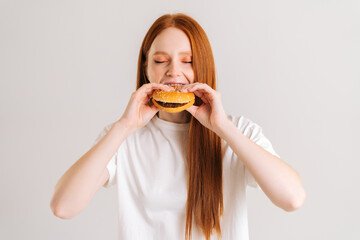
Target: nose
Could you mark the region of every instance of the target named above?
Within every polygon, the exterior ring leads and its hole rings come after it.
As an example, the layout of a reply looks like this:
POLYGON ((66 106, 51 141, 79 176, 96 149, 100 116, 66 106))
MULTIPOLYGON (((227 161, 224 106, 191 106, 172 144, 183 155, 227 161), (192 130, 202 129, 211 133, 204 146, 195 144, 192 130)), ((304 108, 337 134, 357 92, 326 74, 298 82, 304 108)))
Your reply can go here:
POLYGON ((169 63, 169 68, 166 74, 167 76, 172 77, 179 77, 181 75, 181 71, 180 67, 175 63, 173 61, 170 65, 169 63))

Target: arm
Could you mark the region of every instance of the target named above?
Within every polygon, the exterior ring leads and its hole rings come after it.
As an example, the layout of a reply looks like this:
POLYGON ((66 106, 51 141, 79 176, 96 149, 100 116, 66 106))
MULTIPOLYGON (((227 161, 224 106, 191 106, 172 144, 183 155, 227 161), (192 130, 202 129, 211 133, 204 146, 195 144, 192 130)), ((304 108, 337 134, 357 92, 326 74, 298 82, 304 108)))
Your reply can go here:
POLYGON ((248 169, 269 199, 277 206, 287 211, 292 211, 302 206, 306 197, 299 174, 293 169, 277 157, 268 152, 260 146, 253 142, 245 136, 242 133, 227 117, 222 106, 220 93, 205 84, 199 83, 194 83, 183 88, 182 91, 190 91, 202 99, 203 103, 201 106, 192 106, 187 109, 201 124, 213 131, 219 136, 226 141, 248 169))
POLYGON ((225 140, 241 160, 253 176, 264 192, 275 205, 287 211, 292 211, 297 209, 302 206, 305 200, 305 194, 299 174, 287 164, 258 145, 245 136, 229 119, 220 124, 217 131, 219 136, 225 140))
POLYGON ((130 131, 122 121, 117 121, 103 138, 68 169, 55 186, 54 194, 51 201, 50 206, 55 216, 65 219, 69 219, 72 218, 84 209, 95 194, 106 182, 109 178, 109 174, 106 165, 124 140, 130 133, 130 131))
POLYGON ((73 218, 84 209, 95 194, 109 178, 109 174, 106 166, 121 144, 131 133, 144 126, 148 123, 158 110, 155 106, 150 106, 147 104, 152 96, 153 91, 157 89, 168 90, 172 90, 171 87, 160 84, 149 83, 145 84, 132 94, 129 102, 121 118, 117 121, 103 138, 69 168, 56 184, 54 193, 51 201, 50 206, 55 216, 65 219, 73 218))

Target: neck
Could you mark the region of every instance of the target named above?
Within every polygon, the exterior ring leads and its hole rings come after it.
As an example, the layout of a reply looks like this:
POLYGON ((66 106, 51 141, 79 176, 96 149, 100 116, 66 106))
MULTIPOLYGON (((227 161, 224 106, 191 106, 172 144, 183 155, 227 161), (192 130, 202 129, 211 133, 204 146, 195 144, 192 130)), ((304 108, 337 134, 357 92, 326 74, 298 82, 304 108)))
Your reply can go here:
POLYGON ((160 119, 171 122, 176 123, 187 123, 190 121, 191 115, 189 112, 185 111, 180 112, 176 113, 168 113, 163 111, 159 111, 158 114, 157 114, 160 119))

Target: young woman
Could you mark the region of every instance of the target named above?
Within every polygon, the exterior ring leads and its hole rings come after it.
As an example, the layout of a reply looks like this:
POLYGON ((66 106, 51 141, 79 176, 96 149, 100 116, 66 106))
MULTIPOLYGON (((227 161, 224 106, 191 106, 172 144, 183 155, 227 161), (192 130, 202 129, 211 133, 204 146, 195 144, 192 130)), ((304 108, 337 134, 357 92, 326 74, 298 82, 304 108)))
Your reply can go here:
POLYGON ((51 202, 51 207, 55 215, 61 218, 72 218, 83 210, 94 195, 103 186, 108 187, 113 185, 117 187, 118 199, 119 239, 129 240, 164 239, 248 239, 248 232, 246 202, 246 185, 260 188, 273 203, 286 211, 292 211, 303 205, 305 194, 300 177, 297 172, 281 160, 274 150, 270 142, 264 135, 260 126, 243 116, 237 117, 225 115, 220 94, 216 90, 215 67, 209 40, 201 27, 193 18, 183 14, 167 15, 158 18, 148 31, 142 44, 138 63, 137 90, 132 94, 129 102, 121 118, 115 122, 107 125, 96 140, 94 146, 77 161, 60 179, 55 188, 55 192, 51 202), (160 111, 150 101, 155 90, 173 91, 173 84, 180 85, 181 92, 193 92, 198 100, 196 104, 181 112, 171 113, 160 111))

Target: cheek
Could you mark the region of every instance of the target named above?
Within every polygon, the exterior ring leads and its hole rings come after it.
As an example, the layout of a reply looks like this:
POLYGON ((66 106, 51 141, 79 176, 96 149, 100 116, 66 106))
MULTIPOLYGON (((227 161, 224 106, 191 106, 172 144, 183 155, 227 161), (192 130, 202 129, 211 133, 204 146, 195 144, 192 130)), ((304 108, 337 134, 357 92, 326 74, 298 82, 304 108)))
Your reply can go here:
POLYGON ((152 82, 155 82, 161 79, 162 75, 164 74, 164 70, 158 66, 154 65, 155 64, 150 64, 148 67, 147 71, 149 80, 152 82))
POLYGON ((192 84, 194 81, 194 72, 192 67, 187 69, 184 71, 185 76, 189 79, 192 84))

